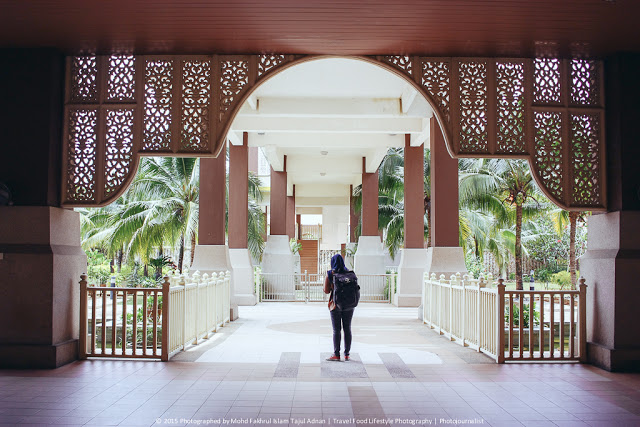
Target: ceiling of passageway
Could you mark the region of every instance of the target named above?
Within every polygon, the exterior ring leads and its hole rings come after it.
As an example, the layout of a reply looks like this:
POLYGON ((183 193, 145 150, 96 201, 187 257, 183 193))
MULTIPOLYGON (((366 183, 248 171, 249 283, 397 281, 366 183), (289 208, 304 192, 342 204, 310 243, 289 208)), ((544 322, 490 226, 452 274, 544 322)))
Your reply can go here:
POLYGON ((260 147, 275 170, 283 170, 285 155, 288 182, 290 194, 295 184, 297 205, 332 204, 341 201, 334 196, 347 200, 349 185, 358 185, 361 181, 364 156, 367 172, 375 171, 389 147, 403 147, 408 133, 414 146, 428 141, 429 119, 433 114, 430 105, 407 81, 380 67, 360 60, 339 58, 327 58, 305 62, 287 69, 271 78, 258 88, 245 103, 232 124, 231 143, 241 143, 243 132, 248 132, 248 146, 260 147))
POLYGON ((640 14, 640 3, 636 0, 391 0, 237 0, 231 1, 105 0, 0 0, 0 46, 59 47, 70 53, 93 51, 110 54, 114 50, 131 50, 137 53, 326 53, 346 55, 359 54, 413 54, 455 56, 472 55, 531 56, 541 49, 554 48, 561 55, 569 55, 576 49, 599 55, 626 50, 640 50, 640 35, 637 19, 640 14))

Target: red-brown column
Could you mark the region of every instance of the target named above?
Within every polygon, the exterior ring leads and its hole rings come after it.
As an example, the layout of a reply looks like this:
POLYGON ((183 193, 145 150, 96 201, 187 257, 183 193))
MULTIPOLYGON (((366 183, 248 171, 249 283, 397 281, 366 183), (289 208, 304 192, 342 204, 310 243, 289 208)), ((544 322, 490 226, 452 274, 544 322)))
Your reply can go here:
POLYGON ((431 181, 431 231, 432 247, 459 247, 458 188, 458 161, 450 156, 446 148, 443 134, 435 118, 432 116, 430 129, 431 181))
POLYGON ((229 236, 228 240, 230 249, 246 249, 248 244, 248 146, 248 134, 244 131, 243 138, 243 145, 229 145, 229 215, 228 224, 229 236))
POLYGON ((404 222, 405 248, 418 248, 422 249, 424 246, 424 205, 423 201, 424 195, 424 144, 417 147, 410 147, 410 136, 408 133, 405 137, 404 160, 404 222))
POLYGON ((377 169, 374 173, 366 173, 366 158, 363 157, 362 190, 362 236, 378 236, 378 173, 377 169))
POLYGON ((203 245, 225 245, 225 192, 226 181, 225 177, 226 171, 226 149, 224 147, 217 158, 201 158, 200 164, 199 227, 198 240, 198 244, 203 245))
POLYGON ((302 238, 301 215, 297 213, 296 218, 297 235, 298 240, 301 240, 302 238))
POLYGON ((295 203, 295 184, 293 187, 293 196, 287 196, 286 209, 287 210, 286 215, 286 222, 287 234, 290 239, 295 239, 296 212, 295 203))
POLYGON ((356 229, 358 224, 359 218, 355 211, 355 208, 353 192, 353 185, 350 185, 350 190, 349 194, 350 198, 350 243, 357 243, 356 234, 356 229))
POLYGON ((286 157, 285 155, 285 167, 283 172, 274 171, 271 167, 271 178, 270 205, 271 209, 270 216, 270 235, 287 235, 286 222, 287 188, 286 157))

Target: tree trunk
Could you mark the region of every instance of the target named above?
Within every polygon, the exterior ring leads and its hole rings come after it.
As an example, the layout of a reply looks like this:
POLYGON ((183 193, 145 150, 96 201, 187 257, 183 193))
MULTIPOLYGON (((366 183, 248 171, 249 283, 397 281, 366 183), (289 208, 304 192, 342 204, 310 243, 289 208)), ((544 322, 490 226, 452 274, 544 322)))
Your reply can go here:
POLYGON ((123 260, 123 255, 124 257, 123 250, 124 249, 120 249, 118 252, 117 268, 117 272, 120 273, 121 271, 123 260))
POLYGON ((427 237, 426 246, 427 248, 431 247, 431 217, 430 212, 431 214, 430 203, 430 198, 425 195, 424 200, 424 207, 425 213, 427 217, 427 237))
POLYGON ((190 262, 190 266, 193 265, 194 255, 195 255, 196 237, 194 232, 191 237, 191 247, 190 262))
POLYGON ((516 280, 516 290, 523 290, 522 267, 522 250, 521 243, 522 221, 522 205, 517 202, 516 205, 516 225, 515 258, 516 280))
POLYGON ((575 248, 577 217, 578 219, 578 212, 571 211, 569 212, 570 228, 570 244, 569 257, 570 273, 571 283, 572 289, 576 289, 577 278, 576 277, 576 248, 575 248))
POLYGON ((110 260, 110 273, 113 274, 114 274, 115 270, 115 256, 113 256, 110 260))
POLYGON ((182 274, 183 267, 184 253, 184 236, 181 236, 180 243, 179 252, 178 269, 180 274, 182 274))
POLYGON ((143 269, 143 273, 144 277, 149 277, 148 266, 147 262, 146 264, 145 262, 143 269))
MULTIPOLYGON (((160 277, 162 277, 162 266, 160 265, 156 267, 155 275, 155 279, 158 280, 159 280, 160 277)), ((163 253, 163 246, 161 242, 159 249, 158 257, 162 259, 164 254, 163 253)))

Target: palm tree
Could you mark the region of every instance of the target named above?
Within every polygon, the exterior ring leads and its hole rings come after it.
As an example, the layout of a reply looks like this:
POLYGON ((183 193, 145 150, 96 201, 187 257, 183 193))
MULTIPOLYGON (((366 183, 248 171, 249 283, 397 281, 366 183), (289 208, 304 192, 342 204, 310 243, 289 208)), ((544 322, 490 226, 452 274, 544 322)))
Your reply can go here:
POLYGON ((523 256, 522 235, 523 219, 530 219, 539 214, 542 206, 538 201, 541 194, 534 181, 528 166, 523 160, 482 159, 478 160, 465 160, 459 183, 460 199, 462 204, 493 214, 502 224, 507 218, 511 218, 515 226, 514 256, 516 267, 516 289, 523 290, 522 275, 522 260, 523 256))
POLYGON ((127 251, 140 256, 148 261, 150 248, 160 246, 166 242, 179 247, 178 270, 182 272, 184 261, 185 243, 189 242, 192 248, 191 253, 192 258, 197 238, 199 207, 199 163, 197 159, 189 158, 163 157, 159 158, 144 158, 129 190, 132 199, 127 208, 135 212, 132 224, 135 229, 127 251))
POLYGON ((572 288, 576 289, 577 279, 576 238, 576 230, 578 221, 586 222, 586 216, 589 215, 585 212, 569 211, 559 209, 552 210, 551 216, 558 235, 561 235, 563 230, 568 224, 570 228, 569 249, 569 268, 572 288))

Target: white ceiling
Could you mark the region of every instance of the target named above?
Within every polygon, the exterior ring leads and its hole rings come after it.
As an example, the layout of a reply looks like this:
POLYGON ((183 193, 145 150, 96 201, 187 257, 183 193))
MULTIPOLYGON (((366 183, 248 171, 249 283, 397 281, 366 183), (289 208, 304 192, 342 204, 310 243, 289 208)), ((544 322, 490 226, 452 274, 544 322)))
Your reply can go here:
POLYGON ((296 184, 297 206, 327 204, 333 193, 336 197, 334 202, 348 203, 348 186, 361 184, 362 158, 366 158, 367 173, 375 171, 389 147, 404 147, 405 134, 411 134, 411 145, 419 145, 428 140, 428 119, 433 115, 430 106, 413 86, 398 76, 376 65, 355 59, 325 58, 306 62, 287 69, 269 79, 258 87, 241 109, 233 123, 229 138, 233 144, 241 143, 243 131, 248 133, 249 146, 261 147, 274 170, 282 170, 286 154, 289 195, 296 184))

